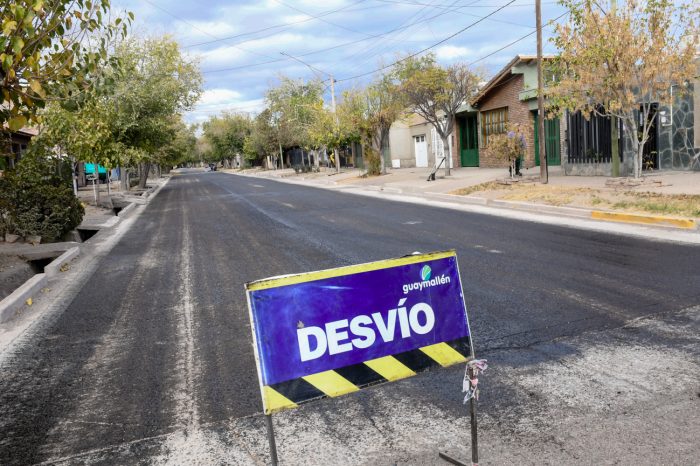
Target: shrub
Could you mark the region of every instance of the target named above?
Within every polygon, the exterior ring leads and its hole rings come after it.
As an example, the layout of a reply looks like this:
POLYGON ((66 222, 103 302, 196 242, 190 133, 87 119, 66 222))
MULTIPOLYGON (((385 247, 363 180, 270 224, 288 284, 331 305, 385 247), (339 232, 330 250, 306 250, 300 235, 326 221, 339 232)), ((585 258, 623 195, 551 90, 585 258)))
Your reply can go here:
POLYGON ((0 181, 0 217, 5 230, 25 237, 31 235, 41 236, 44 241, 57 241, 66 233, 79 225, 84 215, 84 207, 74 195, 68 181, 59 175, 58 161, 38 154, 28 154, 19 164, 16 171, 6 173, 0 181))
POLYGON ((512 126, 508 125, 505 133, 494 135, 490 137, 487 149, 498 158, 502 160, 507 161, 510 167, 511 176, 514 176, 516 172, 516 161, 525 154, 526 146, 525 138, 521 130, 519 125, 512 126))
POLYGON ((381 174, 381 160, 380 155, 378 151, 371 147, 363 147, 367 171, 367 175, 372 176, 377 176, 381 174))

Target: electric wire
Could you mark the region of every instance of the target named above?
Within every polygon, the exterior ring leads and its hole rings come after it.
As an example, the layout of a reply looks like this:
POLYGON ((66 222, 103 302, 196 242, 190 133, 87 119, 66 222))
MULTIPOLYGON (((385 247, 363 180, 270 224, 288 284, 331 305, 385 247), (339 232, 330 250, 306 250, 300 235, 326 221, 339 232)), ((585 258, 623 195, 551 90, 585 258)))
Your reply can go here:
MULTIPOLYGON (((446 42, 483 21, 487 18, 497 13, 516 1, 517 0, 512 0, 501 6, 484 17, 479 19, 476 21, 471 23, 463 28, 439 41, 429 46, 400 59, 395 61, 390 64, 381 67, 368 72, 363 73, 353 76, 337 80, 337 82, 343 82, 353 80, 362 77, 367 76, 391 67, 406 60, 419 55, 446 42)), ((536 32, 536 30, 529 34, 530 35, 536 32)))

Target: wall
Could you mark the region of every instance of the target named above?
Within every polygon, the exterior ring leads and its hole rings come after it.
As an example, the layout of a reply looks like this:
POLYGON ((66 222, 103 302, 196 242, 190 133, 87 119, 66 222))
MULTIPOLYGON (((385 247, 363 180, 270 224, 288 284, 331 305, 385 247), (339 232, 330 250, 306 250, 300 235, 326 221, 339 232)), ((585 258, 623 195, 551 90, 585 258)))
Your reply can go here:
POLYGON ((401 167, 415 167, 415 158, 413 154, 412 140, 409 125, 407 121, 396 121, 391 126, 389 135, 390 151, 390 158, 393 160, 399 159, 401 167))
POLYGON ((666 126, 659 124, 658 144, 660 164, 661 169, 700 171, 700 117, 696 110, 700 105, 700 92, 694 92, 694 89, 700 89, 700 80, 696 80, 695 84, 691 86, 691 93, 683 95, 676 94, 673 104, 673 108, 667 107, 662 108, 661 111, 665 111, 668 119, 672 116, 671 125, 666 126))
MULTIPOLYGON (((524 76, 519 74, 507 78, 504 82, 493 89, 480 100, 478 107, 480 112, 504 107, 508 107, 508 123, 513 124, 520 124, 526 139, 527 147, 523 165, 523 169, 535 166, 534 157, 534 115, 530 112, 527 102, 519 101, 519 93, 523 88, 524 76)), ((479 157, 480 167, 508 167, 508 162, 500 159, 483 146, 483 140, 480 120, 479 125, 479 157)))

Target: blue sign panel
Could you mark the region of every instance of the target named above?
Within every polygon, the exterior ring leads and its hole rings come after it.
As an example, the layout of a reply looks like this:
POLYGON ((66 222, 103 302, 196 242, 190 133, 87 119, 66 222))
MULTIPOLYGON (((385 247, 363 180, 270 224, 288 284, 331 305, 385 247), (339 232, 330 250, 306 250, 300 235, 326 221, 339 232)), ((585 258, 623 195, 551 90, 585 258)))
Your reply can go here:
POLYGON ((300 403, 325 396, 338 396, 373 384, 400 379, 435 366, 445 366, 465 361, 473 355, 466 312, 455 251, 448 251, 406 257, 328 270, 261 280, 246 284, 265 413, 295 406, 300 403))

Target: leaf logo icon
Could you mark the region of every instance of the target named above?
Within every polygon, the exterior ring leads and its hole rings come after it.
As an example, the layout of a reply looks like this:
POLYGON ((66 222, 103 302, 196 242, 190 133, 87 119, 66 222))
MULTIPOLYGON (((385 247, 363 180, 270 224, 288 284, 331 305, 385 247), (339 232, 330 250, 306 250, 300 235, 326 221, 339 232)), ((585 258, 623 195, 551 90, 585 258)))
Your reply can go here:
POLYGON ((423 266, 420 272, 421 277, 422 281, 426 281, 430 280, 431 276, 431 269, 428 265, 424 265, 426 266, 423 266))

